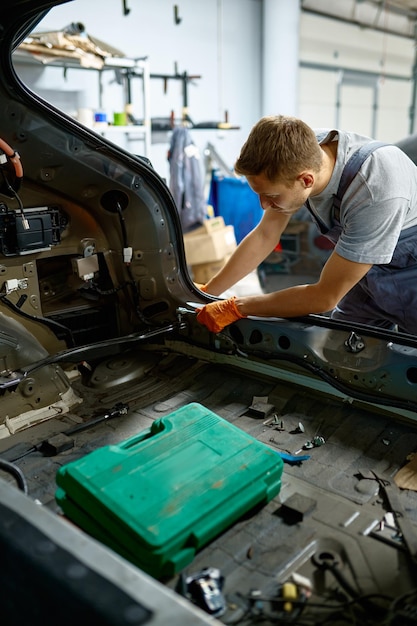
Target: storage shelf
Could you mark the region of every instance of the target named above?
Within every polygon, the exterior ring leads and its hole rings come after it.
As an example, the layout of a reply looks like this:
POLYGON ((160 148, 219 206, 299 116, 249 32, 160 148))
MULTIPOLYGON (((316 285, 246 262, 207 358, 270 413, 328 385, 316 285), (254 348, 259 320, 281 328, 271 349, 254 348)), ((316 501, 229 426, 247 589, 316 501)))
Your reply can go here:
POLYGON ((147 131, 146 125, 110 125, 106 127, 104 126, 95 126, 94 129, 98 132, 103 135, 108 134, 113 134, 122 133, 131 135, 137 133, 141 134, 147 131))
POLYGON ((93 128, 98 134, 111 136, 123 133, 128 140, 143 142, 143 156, 149 157, 151 145, 151 126, 149 93, 150 95, 150 75, 149 64, 146 58, 133 59, 118 57, 104 57, 102 67, 85 66, 81 64, 81 60, 75 57, 62 55, 57 51, 53 54, 48 54, 47 50, 43 52, 32 52, 18 48, 13 54, 13 62, 17 64, 33 64, 40 65, 45 68, 52 67, 62 68, 64 72, 69 69, 95 71, 99 78, 99 108, 102 108, 102 97, 104 90, 102 78, 104 72, 111 70, 121 72, 125 80, 125 104, 133 104, 127 101, 127 96, 130 92, 130 80, 132 76, 142 78, 142 124, 121 126, 94 126, 93 128))

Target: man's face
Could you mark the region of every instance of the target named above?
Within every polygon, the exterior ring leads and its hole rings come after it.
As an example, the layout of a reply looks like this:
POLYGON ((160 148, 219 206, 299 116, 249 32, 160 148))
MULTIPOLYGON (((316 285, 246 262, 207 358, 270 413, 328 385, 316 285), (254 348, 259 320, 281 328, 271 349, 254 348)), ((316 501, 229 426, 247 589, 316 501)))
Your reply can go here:
POLYGON ((292 186, 289 187, 281 182, 272 182, 266 178, 264 174, 260 174, 246 177, 249 185, 254 192, 259 195, 260 202, 261 206, 264 210, 271 209, 287 215, 292 215, 303 205, 310 195, 311 189, 306 187, 302 178, 297 178, 292 186))

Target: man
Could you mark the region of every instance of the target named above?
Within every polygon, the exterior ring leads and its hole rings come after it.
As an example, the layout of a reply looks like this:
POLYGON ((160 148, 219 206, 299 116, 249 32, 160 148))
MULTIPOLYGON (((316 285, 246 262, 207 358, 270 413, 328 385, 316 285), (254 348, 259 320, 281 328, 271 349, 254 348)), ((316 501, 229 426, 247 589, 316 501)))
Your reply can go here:
POLYGON ((371 142, 370 138, 339 130, 331 130, 317 135, 307 124, 296 118, 279 115, 263 118, 253 127, 235 165, 236 174, 244 175, 253 191, 258 194, 264 214, 260 222, 242 241, 228 262, 202 289, 209 294, 219 295, 256 268, 275 248, 291 217, 306 204, 317 224, 335 246, 316 283, 300 285, 267 294, 229 298, 208 304, 199 310, 197 320, 214 332, 219 332, 230 323, 246 316, 271 316, 288 318, 332 311, 331 318, 362 323, 417 334, 417 167, 397 146, 384 145, 375 150, 367 157, 345 192, 339 210, 334 209, 333 202, 344 167, 350 156, 360 147, 371 142))

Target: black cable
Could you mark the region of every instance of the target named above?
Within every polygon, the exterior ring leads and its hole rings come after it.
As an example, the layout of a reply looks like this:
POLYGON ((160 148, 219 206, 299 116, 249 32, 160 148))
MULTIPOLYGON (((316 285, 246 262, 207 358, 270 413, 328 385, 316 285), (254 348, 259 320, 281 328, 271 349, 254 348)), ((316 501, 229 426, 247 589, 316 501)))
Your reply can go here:
POLYGON ((131 285, 131 281, 127 281, 117 287, 114 287, 110 289, 104 290, 99 287, 94 281, 91 281, 87 287, 83 287, 79 289, 79 293, 83 296, 88 295, 88 291, 90 290, 96 294, 103 296, 115 295, 118 291, 124 290, 127 286, 131 285))
POLYGON ((15 478, 19 489, 23 491, 27 495, 28 493, 28 489, 26 481, 24 476, 20 469, 15 465, 5 460, 0 458, 0 469, 1 469, 10 474, 15 478))
POLYGON ((124 215, 123 214, 123 210, 120 202, 118 200, 116 203, 116 208, 118 215, 122 233, 123 248, 127 248, 128 246, 127 233, 124 215))
POLYGON ((323 571, 329 571, 342 588, 352 599, 356 603, 362 607, 363 609, 376 617, 381 619, 386 610, 382 607, 371 600, 369 596, 363 594, 354 589, 344 575, 337 564, 332 562, 328 562, 323 560, 320 565, 316 566, 323 571))
MULTIPOLYGON (((388 626, 392 621, 386 622, 380 614, 375 614, 373 607, 383 608, 370 602, 371 600, 378 599, 393 603, 393 598, 384 594, 356 594, 354 598, 344 600, 336 604, 306 600, 291 600, 291 605, 296 609, 302 609, 296 613, 280 611, 275 614, 266 610, 261 606, 255 606, 255 602, 260 603, 267 602, 276 606, 284 605, 287 600, 278 596, 243 596, 237 593, 246 603, 246 607, 241 607, 243 612, 238 617, 229 619, 222 617, 222 621, 229 626, 252 624, 257 622, 298 626, 317 626, 318 622, 322 626, 326 624, 333 626, 336 619, 338 623, 344 622, 353 626, 379 625, 388 626), (347 613, 347 609, 352 609, 356 607, 361 609, 361 613, 356 615, 351 612, 347 613), (320 612, 320 622, 315 617, 319 614, 310 609, 318 609, 327 613, 325 617, 320 612), (369 603, 368 612, 363 614, 364 604, 369 603)), ((403 596, 396 602, 405 600, 414 592, 403 596)))
POLYGON ((21 316, 33 321, 38 322, 50 328, 57 335, 58 330, 65 335, 68 347, 75 347, 75 341, 71 330, 67 327, 63 325, 58 322, 46 318, 34 316, 27 313, 23 311, 13 303, 7 299, 6 294, 1 294, 0 299, 3 303, 15 312, 21 316))
POLYGON ((21 199, 18 193, 17 192, 10 183, 3 170, 1 170, 1 172, 5 186, 11 197, 15 198, 19 206, 20 214, 21 218, 24 223, 27 223, 26 220, 25 210, 21 199))
MULTIPOLYGON (((130 263, 126 263, 126 266, 130 281, 129 283, 125 283, 131 285, 133 297, 133 301, 135 308, 136 313, 141 322, 147 325, 149 322, 143 314, 140 307, 139 300, 139 294, 136 282, 134 279, 132 271, 130 265, 130 263)), ((123 247, 124 249, 122 254, 129 247, 128 243, 126 225, 122 207, 120 202, 116 200, 116 209, 119 219, 122 235, 123 247)))
POLYGON ((393 600, 389 608, 387 618, 383 621, 384 626, 391 626, 391 624, 395 624, 399 625, 401 622, 397 621, 399 617, 404 617, 403 613, 406 611, 406 623, 408 624, 412 623, 411 620, 417 625, 417 590, 414 589, 393 600), (413 615, 410 615, 410 608, 413 608, 413 615))
POLYGON ((85 344, 49 355, 24 367, 24 368, 11 372, 7 375, 0 376, 0 389, 10 389, 17 386, 23 380, 37 370, 48 365, 62 363, 74 363, 78 364, 87 360, 93 361, 105 357, 109 357, 123 352, 132 349, 141 343, 172 332, 184 330, 185 325, 182 321, 178 323, 152 329, 142 333, 134 333, 89 344, 85 344))

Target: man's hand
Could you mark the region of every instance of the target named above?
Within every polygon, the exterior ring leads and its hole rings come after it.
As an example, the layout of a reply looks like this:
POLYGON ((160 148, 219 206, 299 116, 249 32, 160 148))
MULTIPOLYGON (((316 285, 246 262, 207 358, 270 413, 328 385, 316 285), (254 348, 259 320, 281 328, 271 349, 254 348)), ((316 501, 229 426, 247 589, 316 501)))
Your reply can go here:
POLYGON ((216 333, 220 332, 227 326, 237 320, 246 317, 239 312, 235 301, 236 299, 234 295, 231 298, 210 303, 199 309, 197 309, 197 320, 208 328, 211 332, 216 333))

